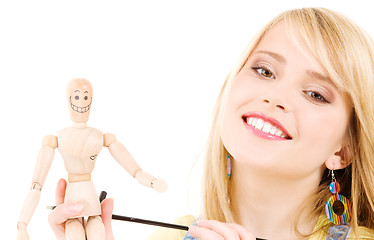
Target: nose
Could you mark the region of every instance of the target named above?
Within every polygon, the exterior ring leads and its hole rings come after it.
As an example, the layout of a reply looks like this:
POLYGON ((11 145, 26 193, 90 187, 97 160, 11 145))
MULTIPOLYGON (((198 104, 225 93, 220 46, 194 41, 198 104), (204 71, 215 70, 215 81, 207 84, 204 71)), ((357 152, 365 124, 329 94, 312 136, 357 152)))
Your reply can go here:
MULTIPOLYGON (((275 108, 277 108, 284 111, 286 110, 284 106, 280 104, 277 104, 276 103, 275 108)), ((265 103, 272 104, 274 105, 272 101, 271 103, 270 100, 266 99, 263 100, 265 103)))
POLYGON ((273 86, 264 93, 262 100, 263 103, 267 105, 267 107, 272 108, 273 108, 286 112, 290 111, 291 105, 289 100, 291 92, 290 93, 290 88, 289 84, 285 84, 279 83, 274 86, 273 86))

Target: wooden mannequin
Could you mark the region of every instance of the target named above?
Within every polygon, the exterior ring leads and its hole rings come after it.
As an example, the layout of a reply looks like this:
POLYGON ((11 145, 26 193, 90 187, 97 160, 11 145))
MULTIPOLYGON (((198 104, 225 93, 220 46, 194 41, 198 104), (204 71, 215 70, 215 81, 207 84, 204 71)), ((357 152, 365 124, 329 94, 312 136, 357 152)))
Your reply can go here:
POLYGON ((31 190, 27 196, 19 218, 17 227, 18 231, 17 240, 25 240, 29 239, 26 228, 39 202, 41 190, 52 162, 54 155, 54 149, 58 148, 64 160, 65 167, 68 173, 68 184, 65 197, 65 202, 72 202, 82 204, 84 207, 82 214, 73 219, 69 219, 66 223, 66 234, 67 240, 84 240, 86 235, 88 240, 104 240, 105 236, 104 227, 100 216, 101 212, 99 199, 91 179, 91 172, 93 171, 98 154, 103 146, 107 147, 111 154, 128 173, 144 185, 152 188, 159 192, 164 192, 167 188, 166 183, 162 180, 156 178, 142 170, 127 150, 121 143, 117 141, 114 135, 109 133, 104 134, 97 129, 85 126, 90 114, 93 91, 90 82, 84 79, 74 79, 68 84, 67 93, 69 107, 70 117, 73 122, 73 126, 58 131, 57 136, 48 136, 44 137, 40 151, 38 155, 35 170, 33 176, 31 190), (87 223, 85 229, 77 218, 88 217, 87 223))

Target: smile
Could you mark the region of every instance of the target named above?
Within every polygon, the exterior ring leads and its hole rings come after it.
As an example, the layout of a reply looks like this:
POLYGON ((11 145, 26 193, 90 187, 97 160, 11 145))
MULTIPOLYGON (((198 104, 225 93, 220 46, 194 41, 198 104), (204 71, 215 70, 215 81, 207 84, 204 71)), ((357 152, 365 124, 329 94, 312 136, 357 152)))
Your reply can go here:
POLYGON ((90 110, 90 107, 91 103, 88 105, 84 107, 80 107, 75 105, 70 101, 71 107, 72 110, 79 113, 85 113, 90 110))
POLYGON ((251 131, 251 132, 260 137, 261 137, 274 140, 290 140, 292 139, 283 127, 274 119, 268 118, 263 115, 264 114, 257 113, 253 113, 248 115, 244 115, 242 118, 246 125, 251 131))

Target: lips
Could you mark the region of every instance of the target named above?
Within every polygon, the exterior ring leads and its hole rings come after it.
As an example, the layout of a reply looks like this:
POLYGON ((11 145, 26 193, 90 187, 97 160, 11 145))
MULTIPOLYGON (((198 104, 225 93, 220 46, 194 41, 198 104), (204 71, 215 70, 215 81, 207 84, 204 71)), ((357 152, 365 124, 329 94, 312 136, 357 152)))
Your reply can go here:
POLYGON ((292 138, 280 122, 272 118, 268 117, 262 113, 256 112, 252 112, 243 115, 242 118, 246 126, 255 134, 261 137, 274 140, 291 140, 292 138))

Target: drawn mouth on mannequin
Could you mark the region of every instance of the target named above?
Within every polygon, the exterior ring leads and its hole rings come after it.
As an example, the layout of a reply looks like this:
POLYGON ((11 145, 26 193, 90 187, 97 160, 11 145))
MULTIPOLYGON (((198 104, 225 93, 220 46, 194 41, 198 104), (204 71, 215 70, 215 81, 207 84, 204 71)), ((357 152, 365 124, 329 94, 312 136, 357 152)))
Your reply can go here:
POLYGON ((256 113, 252 113, 250 114, 246 114, 242 116, 242 118, 247 128, 248 128, 255 134, 261 137, 262 137, 275 140, 291 140, 292 138, 282 126, 274 119, 269 118, 264 116, 263 114, 256 113))
POLYGON ((90 107, 91 103, 88 105, 84 107, 81 107, 74 105, 71 101, 70 99, 71 109, 74 111, 80 113, 85 113, 90 110, 90 107))

